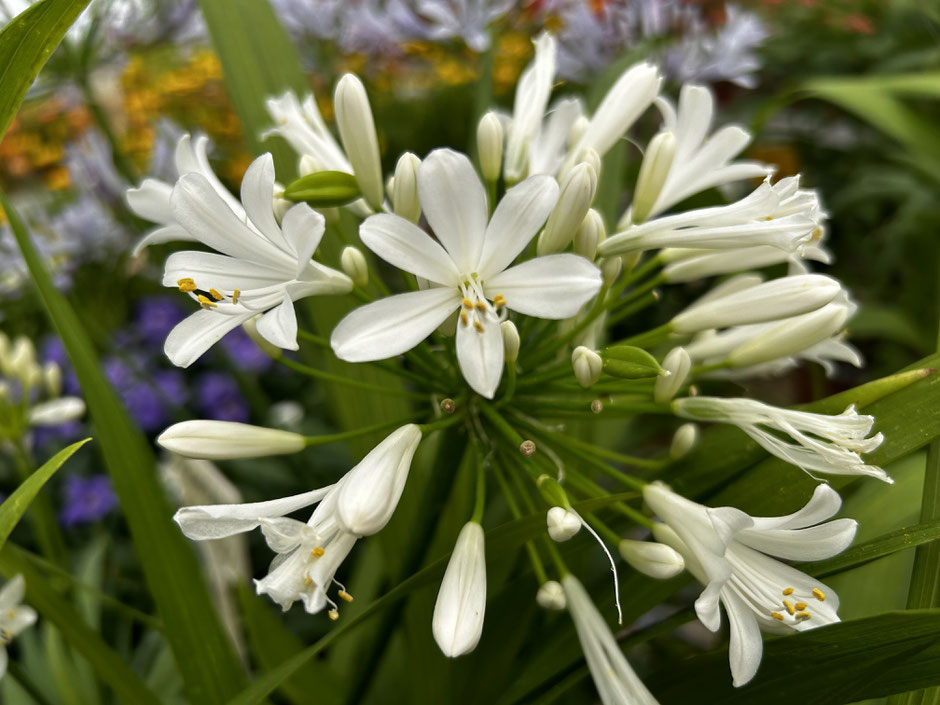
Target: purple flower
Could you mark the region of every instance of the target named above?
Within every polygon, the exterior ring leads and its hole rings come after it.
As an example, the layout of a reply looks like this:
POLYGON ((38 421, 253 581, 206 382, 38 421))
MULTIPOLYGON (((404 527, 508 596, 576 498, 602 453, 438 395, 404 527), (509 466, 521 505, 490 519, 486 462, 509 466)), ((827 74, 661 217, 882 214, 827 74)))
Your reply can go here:
POLYGON ((187 312, 176 300, 162 296, 153 296, 141 300, 136 306, 135 327, 143 343, 158 350, 162 350, 165 339, 174 326, 186 316, 187 312))
POLYGON ((247 422, 250 418, 248 405, 234 379, 226 374, 217 372, 207 372, 200 376, 197 382, 195 395, 199 410, 207 419, 243 422, 247 422))
POLYGON ((118 499, 113 490, 110 478, 106 475, 94 475, 89 477, 70 476, 66 479, 63 489, 63 507, 60 513, 60 521, 65 528, 98 521, 118 506, 118 499))
POLYGON ((240 326, 225 336, 221 342, 226 354, 236 369, 250 373, 260 373, 266 371, 271 365, 273 361, 244 331, 240 326))
POLYGON ((168 424, 171 419, 173 410, 182 404, 186 396, 186 386, 181 372, 177 370, 158 369, 151 371, 136 369, 123 360, 116 358, 105 359, 104 367, 106 375, 113 385, 133 418, 142 430, 149 432, 160 430, 168 424))

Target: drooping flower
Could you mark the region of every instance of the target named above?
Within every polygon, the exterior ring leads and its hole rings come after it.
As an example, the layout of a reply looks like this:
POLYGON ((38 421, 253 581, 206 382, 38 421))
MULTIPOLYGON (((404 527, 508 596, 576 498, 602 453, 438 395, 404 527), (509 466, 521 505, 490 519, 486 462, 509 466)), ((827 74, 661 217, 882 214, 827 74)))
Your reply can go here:
POLYGON ((0 591, 0 679, 6 673, 8 662, 8 657, 6 646, 21 632, 36 623, 37 615, 34 609, 22 603, 25 593, 25 581, 22 575, 17 575, 6 583, 0 591))
POLYGON ((456 310, 461 309, 456 338, 458 364, 469 385, 481 395, 492 399, 502 374, 504 354, 500 325, 503 308, 542 318, 559 319, 571 317, 601 288, 600 271, 589 261, 572 253, 537 257, 516 266, 509 266, 535 235, 556 202, 559 188, 550 176, 533 176, 506 192, 488 223, 485 190, 466 156, 448 149, 432 151, 420 166, 418 184, 422 207, 439 244, 408 220, 389 214, 374 215, 364 222, 359 233, 364 243, 386 261, 431 282, 429 289, 392 296, 357 309, 345 317, 333 331, 331 342, 334 352, 343 360, 358 362, 388 358, 412 349, 456 310))
POLYGON ((464 525, 458 537, 443 578, 435 605, 432 621, 432 631, 436 642, 446 656, 456 657, 473 651, 481 637, 484 620, 486 597, 486 568, 484 552, 484 533, 480 524, 473 520, 464 525))
POLYGON ((681 554, 689 571, 706 587, 695 603, 696 614, 709 630, 717 631, 721 621, 719 603, 724 606, 730 625, 730 662, 734 685, 741 686, 753 678, 760 663, 762 652, 761 631, 779 634, 809 629, 838 621, 839 598, 829 587, 773 557, 797 561, 819 560, 838 554, 850 545, 856 533, 856 521, 849 519, 826 521, 839 510, 842 502, 837 492, 827 485, 818 485, 810 501, 796 513, 779 517, 752 517, 733 507, 709 508, 683 498, 657 482, 645 487, 644 500, 666 524, 657 524, 652 531, 656 540, 670 546, 681 554))

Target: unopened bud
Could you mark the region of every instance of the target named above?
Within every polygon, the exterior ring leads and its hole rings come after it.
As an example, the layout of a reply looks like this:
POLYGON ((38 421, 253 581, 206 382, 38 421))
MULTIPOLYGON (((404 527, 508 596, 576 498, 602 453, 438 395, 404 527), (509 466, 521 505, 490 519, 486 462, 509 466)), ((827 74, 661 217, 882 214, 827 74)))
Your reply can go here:
POLYGON ((520 445, 519 449, 521 454, 525 457, 530 457, 535 454, 537 448, 535 442, 527 439, 523 441, 520 445))
MULTIPOLYGON (((304 202, 315 208, 326 208, 342 206, 352 202, 361 197, 360 188, 355 176, 341 171, 318 171, 302 176, 287 186, 283 191, 283 200, 290 202, 304 202)), ((294 204, 289 202, 288 208, 294 204)))
POLYGON ((58 397, 62 391, 62 373, 61 369, 57 363, 50 361, 45 364, 43 371, 43 380, 44 386, 49 397, 58 397))
POLYGON ((417 174, 421 161, 414 153, 406 152, 399 158, 396 167, 391 196, 395 214, 417 224, 421 214, 421 206, 418 195, 417 184, 417 174))
POLYGON ((577 346, 572 353, 572 364, 575 376, 578 382, 581 386, 586 388, 592 386, 601 376, 603 369, 603 359, 595 351, 583 346, 577 346))
POLYGON ((489 112, 482 117, 477 128, 477 145, 481 169, 484 179, 488 181, 496 181, 499 177, 502 164, 502 160, 504 133, 501 122, 495 113, 489 112))
POLYGON ((691 369, 691 359, 684 347, 677 347, 670 351, 666 356, 663 362, 663 369, 669 374, 657 378, 654 387, 654 400, 658 403, 664 403, 670 401, 684 384, 691 369))
POLYGON ((537 592, 536 599, 537 604, 544 609, 558 611, 564 610, 566 606, 566 600, 563 588, 559 582, 553 580, 549 580, 542 584, 537 592))
POLYGON ((632 271, 639 262, 643 254, 640 250, 622 255, 620 256, 623 271, 628 274, 632 272, 632 271))
POLYGON ((728 357, 728 362, 734 367, 744 367, 762 363, 796 354, 828 339, 840 330, 850 315, 851 309, 848 305, 841 303, 831 303, 815 311, 783 320, 732 350, 728 357))
POLYGON ((676 576, 684 570, 685 566, 683 557, 674 549, 662 543, 624 539, 619 543, 619 551, 624 560, 636 570, 648 576, 659 579, 666 579, 676 576))
POLYGON ((563 542, 568 540, 578 533, 582 524, 581 518, 575 512, 560 506, 554 506, 547 511, 547 529, 550 537, 557 542, 563 542))
POLYGON ((603 218, 594 208, 589 210, 574 236, 574 253, 592 261, 595 259, 598 245, 605 239, 606 233, 603 218))
POLYGON ((517 329, 513 322, 508 320, 501 323, 501 329, 504 351, 504 358, 506 363, 515 363, 518 358, 520 347, 520 337, 517 329))
POLYGON ((652 355, 642 348, 623 344, 613 345, 603 350, 604 371, 613 376, 628 379, 641 379, 653 377, 663 374, 664 370, 652 355))
POLYGON ((631 212, 631 218, 634 223, 642 223, 648 218, 654 207, 671 168, 676 148, 676 139, 671 131, 664 131, 656 135, 649 143, 638 175, 631 212))
POLYGON ((334 97, 334 106, 341 139, 347 155, 363 195, 373 209, 380 210, 384 199, 383 182, 378 143, 373 116, 365 88, 359 79, 353 74, 346 74, 338 82, 334 97))
POLYGON ((602 162, 600 157, 594 149, 589 148, 581 154, 579 162, 592 166, 598 179, 600 179, 602 162))
POLYGON ((583 115, 581 115, 573 122, 569 131, 568 144, 573 145, 578 144, 590 125, 590 119, 583 115))
POLYGON ((271 343, 261 335, 257 328, 257 323, 261 316, 260 314, 246 321, 242 324, 242 328, 248 336, 261 350, 274 359, 279 359, 283 354, 281 349, 271 343))
POLYGON ((300 452, 306 445, 304 436, 292 432, 255 426, 243 423, 207 420, 191 420, 172 425, 156 439, 162 447, 186 457, 214 460, 257 457, 300 452))
POLYGON ((559 198, 549 217, 544 230, 538 239, 537 252, 538 256, 559 252, 565 249, 571 241, 593 202, 597 186, 597 173, 591 165, 581 162, 573 168, 562 182, 559 198))
POLYGON ((284 197, 284 187, 275 181, 274 192, 272 198, 273 211, 276 221, 281 224, 286 213, 294 204, 294 203, 284 197))
POLYGON ((542 474, 537 478, 536 483, 537 488, 545 501, 551 506, 570 507, 570 503, 564 490, 558 481, 554 478, 546 474, 542 474))
POLYGON ((343 251, 341 255, 341 266, 343 271, 353 282, 356 287, 364 287, 368 284, 369 276, 368 266, 364 255, 358 248, 351 246, 347 246, 343 251))
POLYGON ((8 369, 4 371, 9 376, 15 376, 25 381, 30 374, 31 368, 35 366, 35 349, 31 340, 23 336, 19 336, 14 340, 8 359, 8 369))
POLYGON ((601 259, 600 266, 603 284, 608 287, 613 285, 617 278, 620 274, 623 266, 621 258, 616 256, 601 259))
POLYGON ((693 423, 686 423, 679 427, 674 434, 670 445, 669 454, 673 460, 678 460, 684 457, 693 449, 697 442, 698 438, 698 426, 693 423))
POLYGON ((442 412, 449 415, 454 413, 456 410, 456 404, 454 400, 450 398, 444 398, 440 403, 440 408, 442 412))

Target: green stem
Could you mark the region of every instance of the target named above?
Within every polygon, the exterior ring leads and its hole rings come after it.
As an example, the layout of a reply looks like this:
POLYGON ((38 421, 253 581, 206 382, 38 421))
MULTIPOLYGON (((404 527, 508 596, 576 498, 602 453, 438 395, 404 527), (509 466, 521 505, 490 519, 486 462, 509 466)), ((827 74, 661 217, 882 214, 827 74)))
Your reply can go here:
POLYGON ((628 338, 617 343, 623 345, 630 345, 638 347, 648 347, 662 342, 667 339, 672 330, 671 323, 667 323, 660 326, 628 338))
POLYGON ((466 414, 466 410, 460 410, 452 415, 424 424, 418 425, 423 435, 427 435, 433 432, 448 428, 462 421, 466 414))
POLYGON ((54 705, 40 689, 23 667, 16 662, 12 660, 8 662, 7 669, 10 676, 38 705, 54 705))
MULTIPOLYGON (((512 514, 515 519, 520 519, 523 515, 516 501, 505 477, 503 469, 497 465, 494 469, 494 473, 503 495, 512 514)), ((529 539, 524 545, 535 574, 541 585, 548 580, 544 565, 533 541, 529 539)))
POLYGON ((485 465, 477 450, 476 454, 477 474, 475 501, 474 509, 470 520, 482 525, 483 514, 485 509, 486 486, 485 475, 485 465))
POLYGON ((638 312, 658 302, 660 299, 656 292, 650 292, 631 304, 619 309, 608 317, 607 322, 608 328, 632 316, 638 312))
POLYGON ((402 426, 413 422, 420 414, 415 414, 411 416, 391 422, 384 422, 361 428, 329 435, 313 436, 309 436, 305 437, 305 447, 317 447, 343 441, 402 426))
POLYGON ((414 393, 356 380, 324 371, 295 361, 283 355, 275 359, 281 364, 299 373, 315 378, 353 388, 361 389, 391 396, 396 396, 421 401, 427 401, 427 395, 414 393))
POLYGON ((516 365, 514 361, 507 364, 507 377, 506 388, 500 403, 507 403, 511 401, 516 389, 517 378, 516 365))

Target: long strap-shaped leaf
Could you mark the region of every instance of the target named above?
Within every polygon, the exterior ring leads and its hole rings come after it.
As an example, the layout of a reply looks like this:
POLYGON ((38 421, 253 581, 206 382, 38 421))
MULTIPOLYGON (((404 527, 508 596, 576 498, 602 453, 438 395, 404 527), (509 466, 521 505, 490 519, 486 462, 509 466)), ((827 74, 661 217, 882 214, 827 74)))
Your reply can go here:
POLYGON ((172 513, 158 480, 154 458, 146 440, 136 428, 104 377, 89 339, 71 306, 55 288, 24 226, 1 191, 0 200, 42 301, 66 348, 79 380, 92 417, 107 467, 127 521, 148 586, 166 627, 166 638, 175 656, 190 702, 210 705, 223 702, 237 692, 245 682, 244 674, 212 604, 193 552, 171 519, 172 513))

